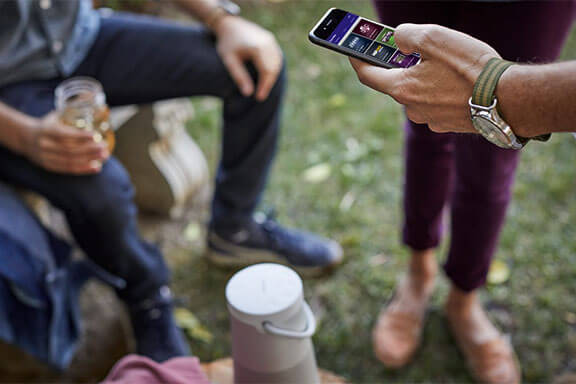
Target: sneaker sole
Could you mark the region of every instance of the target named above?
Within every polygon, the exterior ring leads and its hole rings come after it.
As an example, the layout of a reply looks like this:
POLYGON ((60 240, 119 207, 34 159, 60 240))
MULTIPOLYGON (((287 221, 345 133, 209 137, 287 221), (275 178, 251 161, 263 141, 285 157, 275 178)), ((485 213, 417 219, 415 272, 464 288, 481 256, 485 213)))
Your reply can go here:
POLYGON ((334 269, 342 263, 343 257, 341 249, 339 255, 332 264, 321 266, 296 266, 290 263, 282 256, 270 251, 257 249, 249 250, 229 244, 218 244, 229 249, 235 256, 231 256, 227 253, 207 246, 204 256, 209 262, 219 267, 231 269, 235 269, 261 263, 275 263, 285 265, 295 270, 301 275, 305 277, 317 277, 326 274, 334 269))

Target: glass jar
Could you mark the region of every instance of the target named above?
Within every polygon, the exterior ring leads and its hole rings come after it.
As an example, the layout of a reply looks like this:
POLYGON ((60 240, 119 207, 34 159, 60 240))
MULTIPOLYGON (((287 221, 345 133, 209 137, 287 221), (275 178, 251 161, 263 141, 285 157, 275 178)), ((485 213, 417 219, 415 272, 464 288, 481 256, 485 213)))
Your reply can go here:
POLYGON ((93 133, 94 140, 97 142, 105 141, 111 154, 115 145, 115 137, 110 125, 109 116, 109 109, 106 103, 106 98, 101 83, 94 79, 87 77, 75 77, 66 80, 59 85, 55 91, 56 107, 62 122, 69 126, 88 131, 93 133))

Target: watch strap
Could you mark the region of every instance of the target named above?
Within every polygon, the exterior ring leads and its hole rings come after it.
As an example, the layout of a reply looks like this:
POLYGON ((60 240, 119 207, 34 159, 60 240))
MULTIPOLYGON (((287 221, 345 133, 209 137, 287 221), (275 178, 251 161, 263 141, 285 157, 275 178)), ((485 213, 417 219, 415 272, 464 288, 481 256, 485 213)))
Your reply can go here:
POLYGON ((528 141, 533 140, 545 142, 549 140, 551 138, 551 134, 549 133, 547 134, 541 135, 529 138, 523 137, 516 135, 518 141, 523 145, 527 143, 528 141))
POLYGON ((476 105, 489 107, 493 103, 495 96, 495 90, 499 80, 505 70, 515 63, 497 58, 493 58, 489 60, 480 74, 474 86, 472 97, 472 103, 476 105))
MULTIPOLYGON (((516 63, 497 58, 492 58, 487 63, 480 74, 474 86, 472 97, 472 103, 476 105, 490 107, 494 101, 495 97, 495 91, 499 80, 502 75, 510 66, 516 63)), ((521 137, 516 135, 517 140, 523 145, 524 145, 531 140, 543 141, 544 142, 549 140, 551 136, 550 134, 546 134, 530 138, 521 137)))

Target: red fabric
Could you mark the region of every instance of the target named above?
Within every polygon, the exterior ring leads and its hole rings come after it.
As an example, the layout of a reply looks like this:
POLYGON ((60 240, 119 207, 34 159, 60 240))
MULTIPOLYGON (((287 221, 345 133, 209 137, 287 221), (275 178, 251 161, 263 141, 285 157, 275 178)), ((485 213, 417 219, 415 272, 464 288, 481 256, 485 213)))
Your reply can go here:
POLYGON ((102 384, 211 384, 201 369, 200 361, 195 357, 180 357, 171 359, 162 363, 158 363, 146 357, 135 355, 128 355, 120 360, 113 368, 102 384))

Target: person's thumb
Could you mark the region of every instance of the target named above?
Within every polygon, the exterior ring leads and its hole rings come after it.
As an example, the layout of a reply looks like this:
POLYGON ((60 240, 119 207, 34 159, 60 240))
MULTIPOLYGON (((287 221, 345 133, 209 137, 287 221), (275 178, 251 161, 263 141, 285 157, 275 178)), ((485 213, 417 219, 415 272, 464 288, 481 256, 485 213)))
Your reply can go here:
POLYGON ((405 23, 398 26, 394 34, 395 41, 398 47, 403 53, 408 54, 414 53, 427 54, 429 50, 434 48, 430 46, 434 41, 435 28, 439 26, 427 24, 426 25, 405 23))

